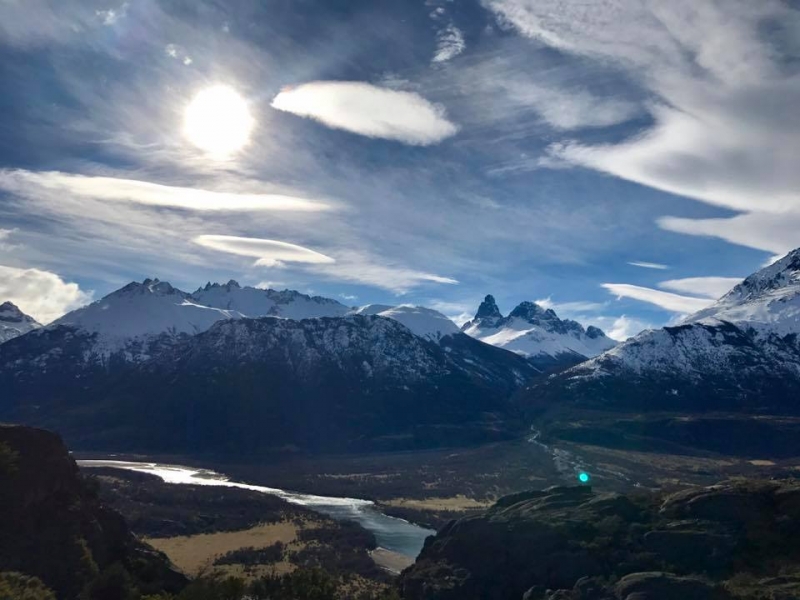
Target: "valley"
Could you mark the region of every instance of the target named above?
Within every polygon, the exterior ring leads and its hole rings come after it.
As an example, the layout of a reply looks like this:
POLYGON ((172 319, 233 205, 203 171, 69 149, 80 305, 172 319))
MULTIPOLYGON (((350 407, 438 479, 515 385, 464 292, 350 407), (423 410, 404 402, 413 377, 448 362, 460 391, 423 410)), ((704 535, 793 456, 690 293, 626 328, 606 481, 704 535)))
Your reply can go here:
MULTIPOLYGON (((500 508, 534 500, 546 514, 551 502, 591 513, 594 494, 615 506, 609 519, 641 517, 655 499, 727 485, 733 496, 752 493, 743 482, 794 481, 800 473, 800 411, 793 399, 800 388, 800 353, 795 326, 800 277, 800 249, 748 278, 710 308, 676 326, 645 332, 621 344, 528 301, 503 316, 489 295, 462 330, 431 308, 402 306, 349 308, 331 299, 212 283, 189 295, 158 279, 133 283, 49 326, 35 327, 0 344, 0 414, 4 419, 57 430, 71 447, 83 474, 101 502, 122 515, 135 535, 166 556, 179 573, 203 586, 230 577, 250 585, 294 585, 295 579, 326 577, 342 598, 400 593, 406 598, 450 598, 439 574, 469 556, 463 548, 440 563, 436 553, 448 545, 481 544, 479 540, 437 542, 472 523, 501 522, 500 508)), ((607 543, 606 533, 637 537, 634 526, 590 535, 578 562, 586 575, 620 576, 662 563, 643 554, 623 569, 597 568, 595 550, 607 543)), ((461 581, 458 569, 444 578, 474 594, 473 583, 461 581)), ((520 526, 536 528, 537 516, 524 507, 520 526)), ((758 497, 785 489, 755 482, 758 497)), ((648 527, 678 527, 650 515, 648 527)), ((567 586, 574 572, 552 581, 567 586)), ((547 581, 550 576, 531 572, 525 577, 547 581)), ((504 537, 487 524, 486 535, 504 537)))

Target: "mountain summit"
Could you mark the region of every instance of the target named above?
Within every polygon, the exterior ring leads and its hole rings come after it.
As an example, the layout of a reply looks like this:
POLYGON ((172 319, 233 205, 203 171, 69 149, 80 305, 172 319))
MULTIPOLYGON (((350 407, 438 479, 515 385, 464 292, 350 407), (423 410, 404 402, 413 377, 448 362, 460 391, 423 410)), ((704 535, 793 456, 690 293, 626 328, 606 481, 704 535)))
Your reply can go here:
MULTIPOLYGON (((529 408, 540 410, 603 410, 621 413, 629 411, 640 415, 668 411, 693 415, 691 419, 680 420, 652 429, 660 435, 683 435, 681 443, 703 441, 707 447, 718 450, 735 439, 741 444, 752 442, 759 436, 754 428, 767 429, 770 415, 800 415, 800 250, 795 250, 777 262, 754 273, 712 305, 687 318, 678 326, 646 331, 593 359, 531 386, 524 394, 529 408), (716 434, 711 435, 710 426, 701 429, 697 414, 727 414, 726 427, 738 427, 722 435, 720 420, 715 421, 716 434), (747 415, 761 415, 757 421, 747 415)), ((789 422, 783 419, 780 432, 771 430, 761 440, 769 439, 774 451, 789 422)), ((638 431, 644 431, 644 424, 638 423, 638 431)))
POLYGON ((776 262, 751 275, 712 305, 688 317, 683 323, 703 323, 712 325, 724 322, 737 323, 746 323, 749 328, 781 334, 800 332, 800 249, 796 249, 776 262))
POLYGON ((513 351, 529 358, 541 367, 567 366, 578 363, 613 347, 616 343, 595 327, 584 328, 579 322, 567 319, 560 319, 553 310, 529 301, 522 302, 513 309, 507 317, 503 317, 492 295, 487 295, 475 314, 475 318, 462 326, 463 332, 484 342, 513 351))
POLYGON ((9 301, 0 304, 0 344, 33 330, 42 327, 36 320, 22 312, 16 305, 9 301))

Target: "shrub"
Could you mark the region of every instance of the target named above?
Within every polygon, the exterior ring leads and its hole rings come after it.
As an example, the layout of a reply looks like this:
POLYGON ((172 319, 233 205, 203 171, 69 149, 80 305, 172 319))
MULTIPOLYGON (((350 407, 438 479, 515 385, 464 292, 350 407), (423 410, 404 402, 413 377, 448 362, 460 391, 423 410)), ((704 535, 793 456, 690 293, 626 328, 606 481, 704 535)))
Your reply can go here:
POLYGON ((14 572, 4 572, 0 574, 0 600, 57 600, 54 592, 47 587, 38 578, 29 576, 14 572))

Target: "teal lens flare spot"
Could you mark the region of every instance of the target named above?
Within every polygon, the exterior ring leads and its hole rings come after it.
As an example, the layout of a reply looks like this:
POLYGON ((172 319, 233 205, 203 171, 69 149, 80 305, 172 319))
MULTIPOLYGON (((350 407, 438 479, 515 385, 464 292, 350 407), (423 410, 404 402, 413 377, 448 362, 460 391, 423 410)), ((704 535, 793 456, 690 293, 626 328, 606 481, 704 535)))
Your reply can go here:
POLYGON ((580 472, 578 475, 578 480, 582 483, 587 483, 590 481, 590 477, 588 473, 584 472, 580 472))

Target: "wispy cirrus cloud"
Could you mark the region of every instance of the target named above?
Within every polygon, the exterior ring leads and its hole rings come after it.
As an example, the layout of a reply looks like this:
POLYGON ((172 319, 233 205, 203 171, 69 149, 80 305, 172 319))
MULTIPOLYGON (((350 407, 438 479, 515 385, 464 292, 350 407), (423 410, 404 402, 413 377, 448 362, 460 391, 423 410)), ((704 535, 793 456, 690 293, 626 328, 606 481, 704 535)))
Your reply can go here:
POLYGON ((548 298, 538 299, 534 302, 541 306, 569 316, 578 313, 597 311, 607 308, 607 304, 605 303, 586 301, 577 301, 557 302, 552 300, 552 297, 546 297, 548 298))
POLYGON ((800 153, 800 123, 796 118, 796 107, 800 99, 800 75, 793 66, 800 13, 791 3, 772 1, 755 3, 744 0, 699 2, 676 0, 643 3, 632 0, 614 0, 588 10, 579 0, 483 0, 504 23, 542 44, 595 63, 614 65, 649 94, 652 125, 638 135, 618 143, 588 143, 577 141, 554 144, 550 150, 554 158, 708 204, 742 212, 740 216, 718 219, 665 218, 658 221, 662 228, 692 235, 714 236, 735 243, 772 252, 784 252, 798 245, 800 238, 789 230, 800 228, 800 175, 794 158, 800 153), (782 219, 779 235, 771 238, 771 225, 782 219))
POLYGON ((659 263, 640 261, 631 261, 626 264, 642 268, 657 270, 665 270, 669 269, 669 266, 659 263))
POLYGON ((678 314, 689 314, 700 310, 711 304, 711 299, 687 296, 636 285, 623 283, 605 283, 601 286, 618 298, 628 298, 648 303, 678 314))
POLYGON ((565 131, 586 128, 606 127, 622 123, 631 119, 641 112, 639 106, 627 100, 610 97, 601 97, 580 87, 566 87, 562 84, 528 80, 516 77, 495 81, 508 100, 535 110, 546 123, 556 129, 565 131))
POLYGON ((65 313, 88 303, 92 300, 93 293, 81 290, 78 284, 66 282, 56 274, 48 271, 32 268, 19 268, 0 265, 0 298, 14 303, 24 312, 43 324, 47 324, 65 313))
POLYGON ((375 286, 400 295, 407 294, 413 289, 426 284, 437 284, 454 285, 459 283, 456 279, 408 267, 395 259, 376 257, 353 250, 343 249, 336 253, 336 264, 312 266, 311 270, 323 277, 336 280, 375 286))
POLYGON ((194 243, 207 248, 234 255, 256 258, 254 266, 282 268, 291 264, 295 268, 301 268, 317 277, 329 280, 374 286, 399 294, 406 294, 412 289, 424 284, 458 284, 456 279, 410 268, 394 260, 377 258, 355 250, 343 248, 330 252, 334 257, 303 246, 282 241, 266 239, 223 235, 201 235, 193 239, 194 243))
POLYGON ((223 192, 153 183, 144 181, 111 177, 91 176, 58 172, 35 172, 23 170, 0 170, 0 190, 15 194, 48 194, 53 195, 68 194, 101 200, 204 211, 303 211, 308 212, 329 210, 332 206, 322 202, 280 194, 268 194, 223 192))
POLYGON ((716 300, 731 290, 733 287, 741 282, 743 278, 719 277, 710 276, 708 277, 693 277, 663 281, 658 284, 661 288, 683 293, 710 298, 716 300))
POLYGON ((272 108, 316 120, 330 127, 369 137, 400 141, 407 144, 425 146, 435 144, 458 133, 458 127, 447 118, 444 108, 430 102, 416 93, 384 88, 361 82, 345 81, 316 81, 284 89, 272 100, 272 108))
POLYGON ((450 24, 438 31, 437 36, 437 50, 431 62, 438 63, 447 62, 462 53, 466 48, 466 44, 463 32, 454 25, 450 24))

